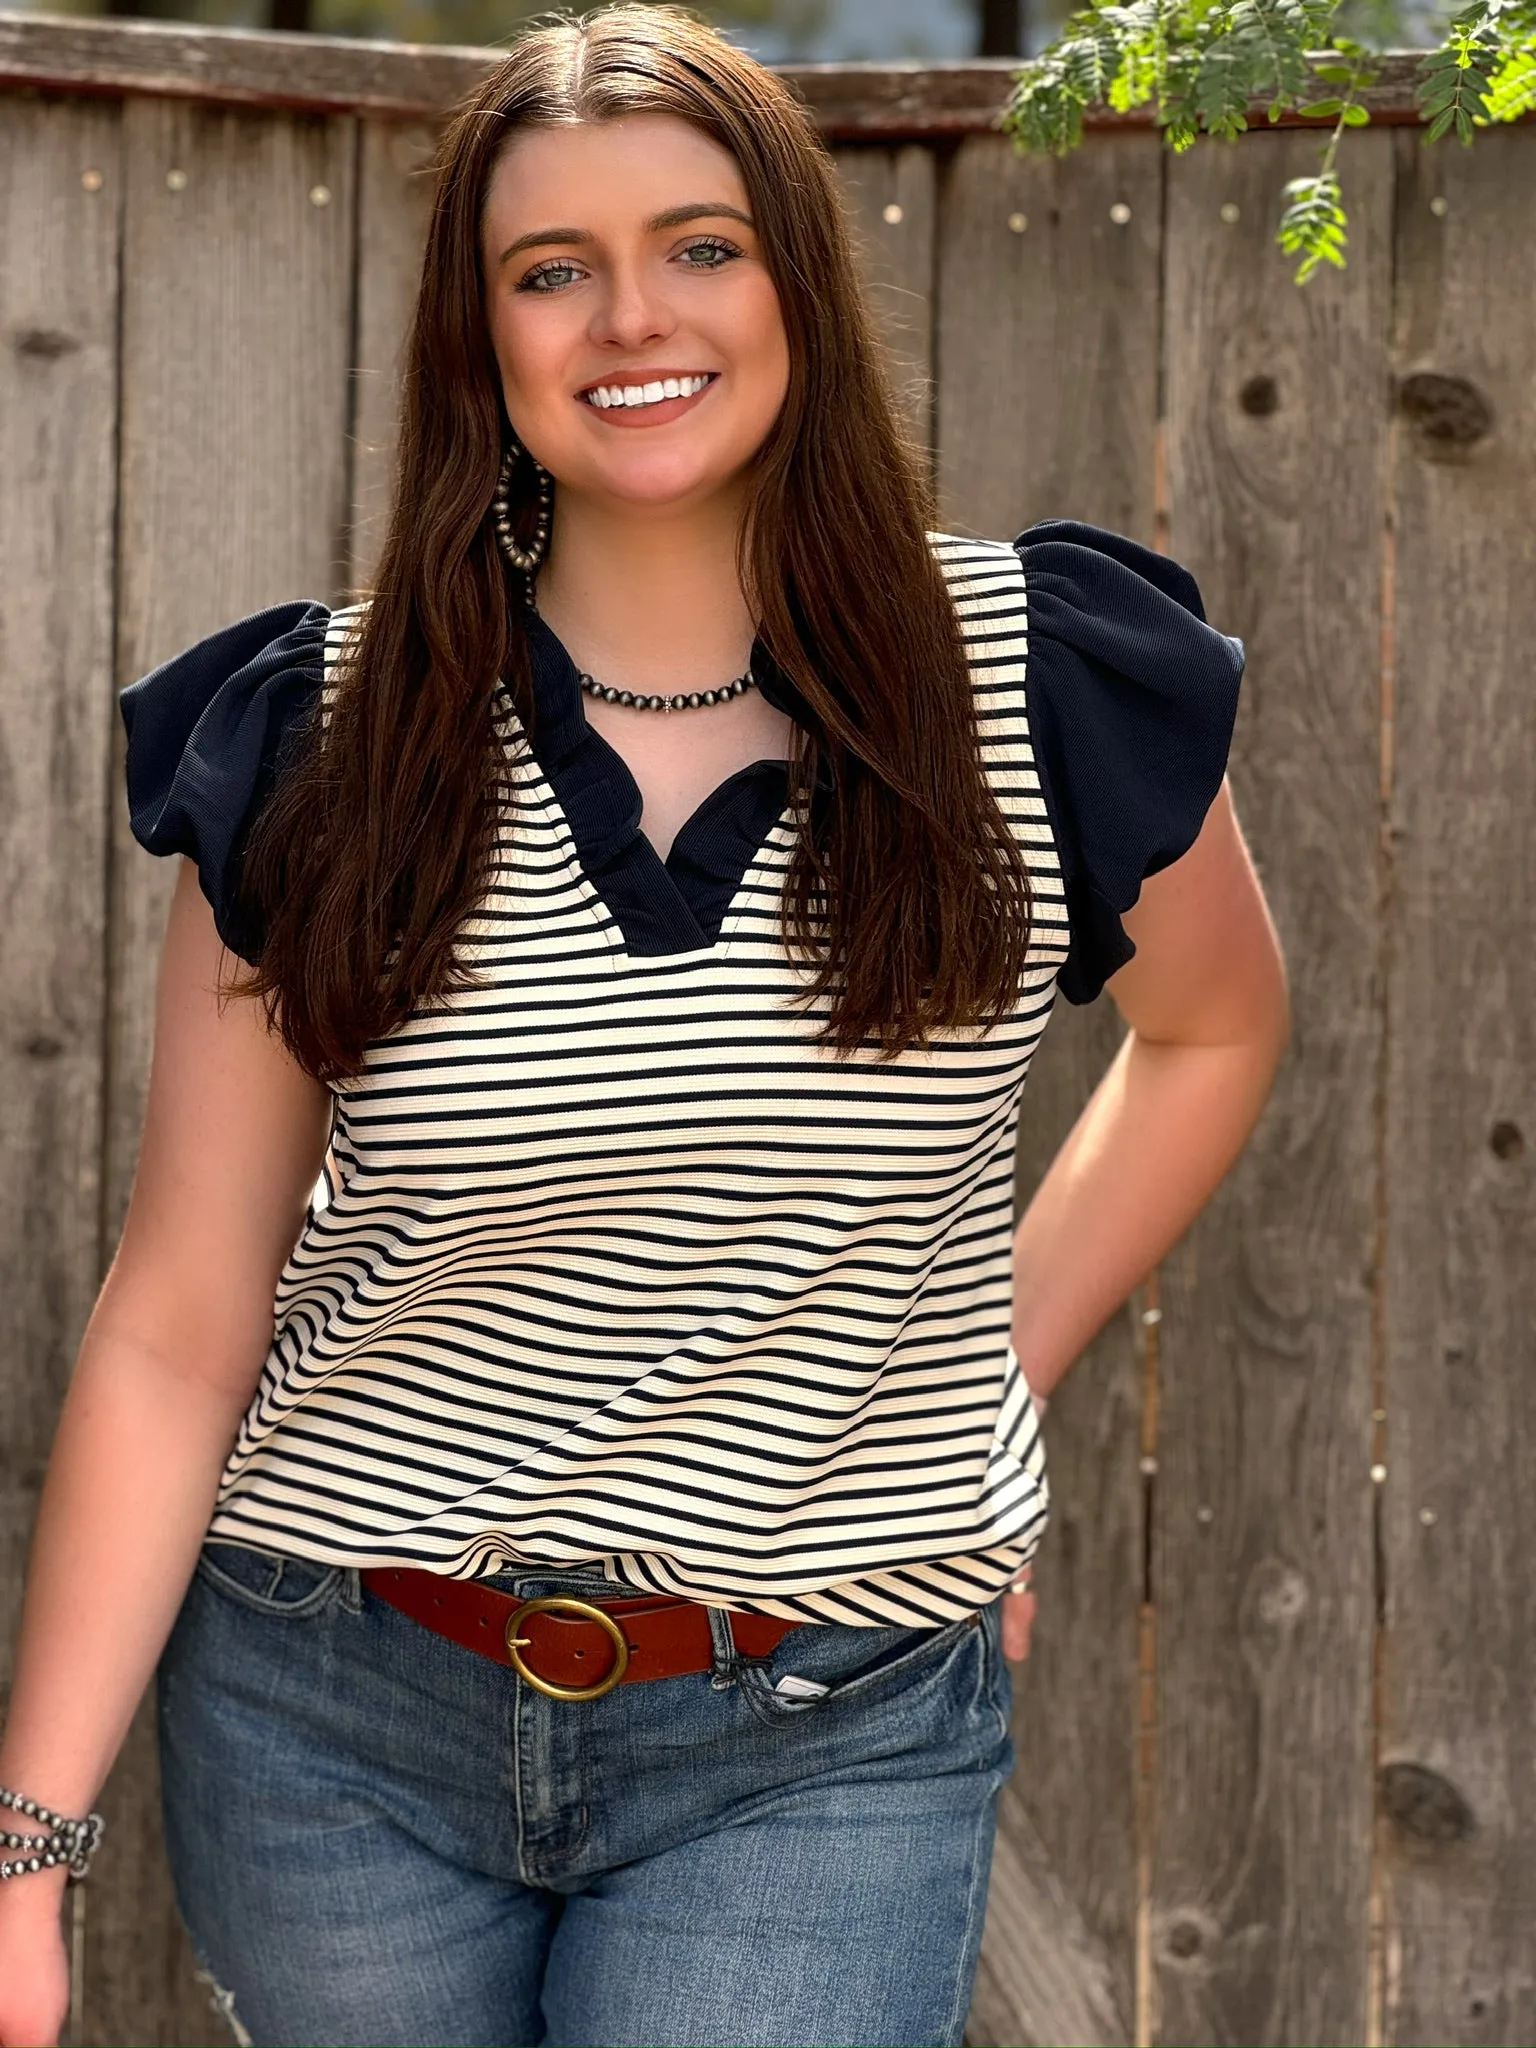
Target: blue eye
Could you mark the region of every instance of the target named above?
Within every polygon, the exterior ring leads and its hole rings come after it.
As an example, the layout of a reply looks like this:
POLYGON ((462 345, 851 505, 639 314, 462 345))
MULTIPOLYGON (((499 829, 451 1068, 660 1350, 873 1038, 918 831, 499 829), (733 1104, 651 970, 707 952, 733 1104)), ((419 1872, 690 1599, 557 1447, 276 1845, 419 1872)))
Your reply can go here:
MULTIPOLYGON (((518 291, 547 295, 566 289, 585 274, 581 266, 570 259, 555 258, 537 264, 525 274, 515 287, 518 291)), ((704 236, 690 243, 679 251, 675 259, 684 267, 704 272, 721 269, 742 255, 741 249, 723 237, 704 236)))
POLYGON ((534 267, 519 282, 516 289, 520 291, 549 292, 565 288, 580 272, 578 266, 566 260, 555 259, 534 267))
POLYGON ((705 237, 690 244, 679 253, 684 267, 696 268, 701 270, 718 269, 741 255, 741 249, 721 237, 705 237), (705 261, 693 261, 697 256, 712 259, 705 261))

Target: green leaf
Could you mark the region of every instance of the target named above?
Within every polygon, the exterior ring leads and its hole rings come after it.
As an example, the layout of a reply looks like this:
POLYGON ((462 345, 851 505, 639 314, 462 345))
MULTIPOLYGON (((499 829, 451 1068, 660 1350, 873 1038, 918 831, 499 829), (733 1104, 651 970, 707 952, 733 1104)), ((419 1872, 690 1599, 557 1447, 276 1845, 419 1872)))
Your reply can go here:
MULTIPOLYGON (((1282 249, 1297 258, 1299 282, 1344 263, 1348 228, 1334 164, 1342 131, 1367 127, 1371 116, 1357 96, 1380 75, 1381 52, 1370 42, 1338 31, 1340 19, 1363 21, 1362 35, 1377 36, 1384 0, 1087 0, 1073 9, 1047 48, 1019 68, 1001 124, 1019 149, 1064 154, 1081 144, 1087 109, 1102 105, 1124 114, 1146 105, 1171 151, 1186 152, 1203 136, 1232 140, 1245 131, 1254 102, 1262 102, 1271 125, 1293 110, 1312 122, 1332 122, 1317 175, 1288 185, 1278 237, 1282 249)), ((1415 93, 1426 144, 1454 133, 1466 146, 1480 128, 1536 114, 1536 0, 1448 0, 1437 47, 1422 53, 1415 93)))
POLYGON ((1485 97, 1488 116, 1491 121, 1508 122, 1536 112, 1536 38, 1528 45, 1515 49, 1491 75, 1485 97))
POLYGON ((1292 179, 1283 189, 1287 202, 1276 236, 1283 253, 1301 257, 1295 276, 1298 283, 1307 283, 1324 263, 1342 269, 1346 264, 1347 225, 1337 175, 1327 168, 1316 176, 1292 179))

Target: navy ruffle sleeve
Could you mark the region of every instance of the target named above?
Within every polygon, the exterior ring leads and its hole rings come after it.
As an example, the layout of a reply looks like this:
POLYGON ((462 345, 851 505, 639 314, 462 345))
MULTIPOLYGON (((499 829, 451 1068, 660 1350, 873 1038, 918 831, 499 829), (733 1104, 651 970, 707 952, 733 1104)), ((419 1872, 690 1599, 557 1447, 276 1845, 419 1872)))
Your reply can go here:
POLYGON ((1143 880, 1170 865, 1191 848, 1225 774, 1245 656, 1242 642, 1209 626, 1195 580, 1180 564, 1116 533, 1063 519, 1034 524, 1014 541, 1025 571, 1028 629, 1026 699, 1036 763, 1062 868, 1070 927, 1070 952, 1058 982, 1068 1001, 1087 1004, 1136 951, 1120 920, 1137 900, 1143 880))
POLYGON ((137 841, 154 855, 182 854, 194 859, 221 938, 241 958, 253 963, 262 937, 239 900, 240 863, 251 825, 274 785, 285 744, 306 718, 322 686, 324 641, 331 611, 318 601, 283 603, 239 621, 190 647, 125 689, 119 702, 127 734, 127 785, 131 828, 137 841))

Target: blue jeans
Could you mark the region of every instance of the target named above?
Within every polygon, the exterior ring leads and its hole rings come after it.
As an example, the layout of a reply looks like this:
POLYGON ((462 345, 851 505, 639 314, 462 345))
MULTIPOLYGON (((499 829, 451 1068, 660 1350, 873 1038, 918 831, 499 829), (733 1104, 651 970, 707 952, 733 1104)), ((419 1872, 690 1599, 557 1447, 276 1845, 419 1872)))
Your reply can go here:
MULTIPOLYGON (((716 1615, 713 1672, 622 1686, 594 1702, 552 1702, 497 1664, 432 1633, 362 1589, 355 1572, 209 1543, 160 1667, 159 1711, 168 1839, 181 1910, 230 2018, 255 2043, 382 2048, 555 2044, 570 2048, 959 2044, 980 1944, 998 1793, 1011 1765, 1008 1681, 995 1606, 973 1621, 922 1629, 804 1625, 760 1663, 737 1658, 725 1615, 716 1615)), ((602 1588, 600 1577, 515 1571, 491 1582, 523 1597, 602 1588)))

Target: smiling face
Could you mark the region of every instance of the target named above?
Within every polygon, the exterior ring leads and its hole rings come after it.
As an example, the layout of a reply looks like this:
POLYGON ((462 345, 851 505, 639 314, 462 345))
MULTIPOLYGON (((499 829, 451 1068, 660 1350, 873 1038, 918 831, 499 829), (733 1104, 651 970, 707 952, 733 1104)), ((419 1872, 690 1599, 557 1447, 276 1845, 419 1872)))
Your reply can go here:
POLYGON ((717 495, 732 496, 782 408, 790 376, 787 337, 739 169, 730 153, 692 125, 671 115, 638 114, 603 123, 524 129, 500 157, 488 191, 482 227, 488 319, 509 418, 518 437, 566 493, 628 507, 696 507, 717 495))

